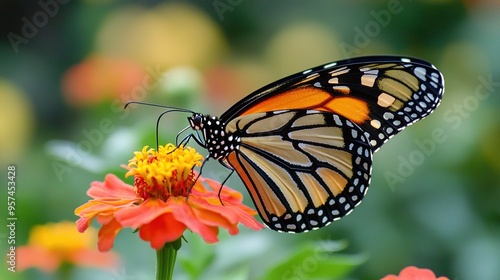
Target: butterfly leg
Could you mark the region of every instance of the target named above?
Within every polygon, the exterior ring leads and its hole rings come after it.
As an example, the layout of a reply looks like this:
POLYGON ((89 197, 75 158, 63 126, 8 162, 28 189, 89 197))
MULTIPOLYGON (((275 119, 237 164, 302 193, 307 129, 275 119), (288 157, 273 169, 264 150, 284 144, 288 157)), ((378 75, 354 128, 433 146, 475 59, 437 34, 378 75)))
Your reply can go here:
POLYGON ((199 135, 197 135, 193 134, 193 133, 186 136, 179 142, 178 139, 179 134, 183 132, 182 130, 181 132, 177 134, 176 139, 176 148, 169 152, 170 153, 174 152, 174 151, 182 145, 187 145, 190 140, 193 139, 194 139, 196 143, 200 145, 202 148, 206 148, 205 144, 204 144, 199 135))
POLYGON ((220 188, 218 192, 218 197, 221 204, 222 205, 224 205, 220 197, 221 192, 224 185, 230 177, 231 177, 235 170, 223 160, 222 159, 218 162, 223 166, 230 170, 232 170, 231 171, 223 181, 221 184, 220 188))
MULTIPOLYGON (((177 133, 175 140, 176 138, 176 146, 179 146, 179 136, 183 133, 188 129, 191 127, 189 126, 186 127, 180 131, 178 133, 178 135, 177 133)), ((183 140, 184 142, 184 139, 183 140)), ((181 142, 182 144, 182 141, 181 142)))
POLYGON ((187 192, 186 198, 186 202, 189 198, 189 195, 193 187, 201 175, 206 162, 208 162, 209 158, 210 157, 206 157, 204 161, 203 161, 197 176, 193 182, 193 183, 189 188, 187 192))
POLYGON ((168 154, 172 153, 177 150, 180 146, 188 143, 191 138, 192 137, 195 135, 191 134, 190 134, 183 138, 180 142, 179 144, 177 138, 179 134, 178 134, 176 138, 176 146, 173 150, 168 153, 168 154))
POLYGON ((221 184, 220 188, 218 192, 218 197, 221 204, 222 205, 224 205, 221 199, 220 195, 223 187, 227 180, 231 177, 234 172, 234 169, 233 169, 229 167, 223 163, 222 163, 224 167, 231 169, 231 171, 227 177, 225 178, 221 184))
POLYGON ((184 137, 179 144, 176 137, 176 143, 177 147, 182 146, 180 145, 186 144, 192 139, 199 145, 203 148, 206 148, 206 145, 199 135, 200 134, 196 134, 192 133, 184 137))

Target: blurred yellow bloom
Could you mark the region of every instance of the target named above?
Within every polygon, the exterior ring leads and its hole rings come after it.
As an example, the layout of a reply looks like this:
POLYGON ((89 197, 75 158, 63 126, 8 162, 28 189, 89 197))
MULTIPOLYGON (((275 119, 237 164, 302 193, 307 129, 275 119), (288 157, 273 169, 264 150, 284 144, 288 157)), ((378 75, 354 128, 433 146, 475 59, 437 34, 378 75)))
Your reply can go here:
POLYGON ((140 62, 144 65, 165 70, 177 66, 183 66, 204 67, 209 65, 224 53, 227 48, 223 34, 216 23, 204 12, 191 5, 179 2, 162 4, 151 8, 147 8, 135 5, 117 9, 108 16, 98 34, 96 41, 96 51, 100 53, 118 55, 131 58, 140 62))
POLYGON ((64 263, 69 263, 78 266, 109 267, 115 267, 118 263, 118 257, 114 252, 104 253, 100 253, 95 247, 97 233, 95 229, 91 228, 83 234, 79 233, 73 222, 67 221, 56 223, 50 223, 43 225, 34 226, 31 230, 28 241, 28 245, 17 248, 18 259, 17 268, 19 271, 31 268, 36 268, 51 273, 55 271, 64 263))
POLYGON ((25 92, 15 84, 0 77, 0 120, 1 118, 0 127, 0 151, 1 156, 0 163, 5 164, 15 162, 15 160, 21 156, 23 151, 26 151, 33 132, 34 116, 34 112, 33 107, 25 92))

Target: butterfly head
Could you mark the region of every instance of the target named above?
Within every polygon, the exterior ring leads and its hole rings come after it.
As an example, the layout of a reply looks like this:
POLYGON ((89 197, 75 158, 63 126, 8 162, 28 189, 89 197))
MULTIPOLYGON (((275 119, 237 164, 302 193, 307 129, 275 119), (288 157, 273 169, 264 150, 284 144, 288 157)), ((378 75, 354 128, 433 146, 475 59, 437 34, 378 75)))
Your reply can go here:
POLYGON ((230 153, 235 150, 239 149, 241 138, 225 131, 225 124, 217 117, 208 115, 204 115, 197 113, 195 113, 188 118, 191 128, 197 131, 201 131, 203 135, 204 141, 203 145, 208 150, 210 157, 218 160, 222 160, 230 153))
POLYGON ((199 113, 193 113, 193 115, 189 117, 188 116, 188 120, 192 129, 197 130, 201 130, 203 129, 204 121, 205 116, 199 113))

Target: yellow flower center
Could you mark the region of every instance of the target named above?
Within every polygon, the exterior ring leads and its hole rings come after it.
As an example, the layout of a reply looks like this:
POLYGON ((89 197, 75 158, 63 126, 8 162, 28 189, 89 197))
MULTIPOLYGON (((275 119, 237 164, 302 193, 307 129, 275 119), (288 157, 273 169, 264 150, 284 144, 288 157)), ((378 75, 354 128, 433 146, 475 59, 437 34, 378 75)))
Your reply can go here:
POLYGON ((146 199, 151 197, 166 200, 171 196, 187 196, 189 189, 194 182, 194 178, 192 169, 195 165, 200 166, 204 158, 192 148, 177 147, 172 144, 168 144, 165 147, 160 145, 157 151, 146 146, 139 152, 134 153, 135 157, 130 160, 128 165, 129 169, 125 176, 134 176, 134 185, 136 194, 141 198, 146 199))

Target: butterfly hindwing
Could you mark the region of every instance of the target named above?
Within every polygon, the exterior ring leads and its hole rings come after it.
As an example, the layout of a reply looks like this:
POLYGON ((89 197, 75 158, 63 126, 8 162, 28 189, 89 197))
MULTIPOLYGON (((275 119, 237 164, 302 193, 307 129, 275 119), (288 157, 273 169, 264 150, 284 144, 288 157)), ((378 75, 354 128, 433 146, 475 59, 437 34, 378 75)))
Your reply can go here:
POLYGON ((367 135, 354 123, 339 115, 311 110, 287 110, 247 115, 236 118, 227 124, 226 132, 240 139, 239 149, 229 154, 226 160, 236 171, 245 184, 263 220, 271 229, 289 232, 301 232, 321 227, 349 213, 363 199, 369 184, 371 172, 372 154, 367 135))

